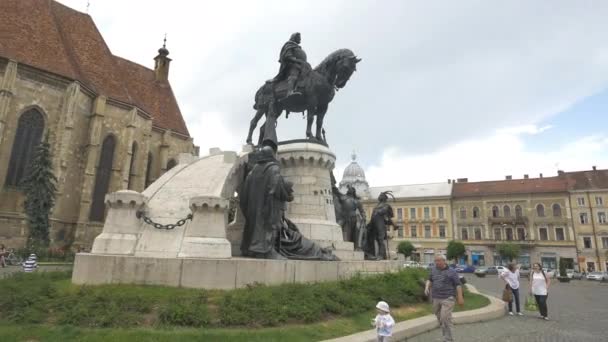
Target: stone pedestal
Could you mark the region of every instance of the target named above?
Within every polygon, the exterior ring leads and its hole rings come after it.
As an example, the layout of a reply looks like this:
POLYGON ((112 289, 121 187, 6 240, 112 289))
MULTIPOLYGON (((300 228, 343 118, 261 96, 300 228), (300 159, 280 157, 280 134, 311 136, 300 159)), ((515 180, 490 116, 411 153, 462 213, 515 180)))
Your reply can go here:
POLYGON ((142 208, 147 201, 146 196, 137 192, 129 190, 123 190, 106 195, 105 201, 108 208, 108 214, 101 234, 95 238, 91 252, 95 254, 112 254, 133 255, 142 227, 141 221, 136 217, 136 212, 142 208))
POLYGON ((294 183, 294 200, 288 204, 287 217, 296 224, 302 234, 306 237, 318 243, 324 247, 332 247, 336 249, 336 255, 345 260, 363 260, 363 252, 353 252, 353 242, 344 242, 341 228, 336 222, 331 186, 330 171, 335 167, 335 156, 328 147, 320 144, 303 141, 295 141, 279 144, 277 158, 281 164, 281 173, 285 179, 294 183))
POLYGON ((209 196, 199 196, 190 199, 190 206, 193 216, 192 220, 186 227, 182 244, 178 256, 180 258, 231 258, 231 245, 226 236, 227 215, 228 201, 219 197, 209 196))

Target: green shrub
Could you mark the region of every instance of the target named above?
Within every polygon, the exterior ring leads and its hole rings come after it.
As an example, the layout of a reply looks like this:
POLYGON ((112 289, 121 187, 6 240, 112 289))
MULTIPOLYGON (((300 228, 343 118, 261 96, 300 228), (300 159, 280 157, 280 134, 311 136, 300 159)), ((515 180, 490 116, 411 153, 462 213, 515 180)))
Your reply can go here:
POLYGON ((393 307, 422 302, 424 284, 418 280, 426 278, 426 271, 417 269, 408 269, 395 273, 390 273, 374 276, 358 276, 345 280, 312 284, 286 284, 278 286, 251 285, 245 288, 227 291, 211 291, 153 286, 119 285, 87 286, 77 286, 70 283, 70 274, 66 272, 44 272, 29 274, 20 273, 0 281, 3 294, 0 298, 0 323, 7 322, 19 324, 38 323, 68 325, 83 327, 129 327, 154 325, 188 327, 232 327, 236 326, 259 327, 275 326, 287 323, 303 323, 318 322, 336 316, 353 316, 373 310, 377 301, 385 300, 393 307))
POLYGON ((406 258, 411 256, 413 251, 416 249, 414 245, 409 241, 405 240, 400 242, 397 247, 397 251, 405 256, 406 258))

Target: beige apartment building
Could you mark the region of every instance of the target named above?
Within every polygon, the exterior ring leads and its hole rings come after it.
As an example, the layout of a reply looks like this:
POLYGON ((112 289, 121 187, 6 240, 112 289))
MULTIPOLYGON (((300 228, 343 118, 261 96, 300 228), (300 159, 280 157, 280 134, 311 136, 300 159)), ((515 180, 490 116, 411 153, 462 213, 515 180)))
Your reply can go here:
POLYGON ((448 241, 453 240, 452 227, 452 212, 450 202, 452 183, 433 183, 427 184, 400 185, 383 187, 370 187, 371 198, 365 201, 364 207, 367 213, 371 213, 377 202, 378 195, 384 191, 391 191, 396 198, 391 203, 395 214, 393 221, 395 225, 391 229, 389 247, 391 251, 396 251, 397 245, 404 240, 409 240, 417 248, 413 254, 413 259, 425 264, 432 263, 436 254, 445 254, 448 241))
POLYGON ((565 258, 573 267, 576 259, 576 240, 569 202, 568 183, 565 177, 547 177, 514 179, 508 175, 504 181, 470 182, 463 178, 453 185, 452 208, 455 238, 466 245, 467 255, 461 262, 476 266, 505 264, 509 260, 502 260, 496 251, 496 245, 506 242, 514 243, 521 246, 521 254, 518 262, 525 265, 538 262, 546 268, 556 269, 560 258, 565 258))
POLYGON ((575 229, 579 269, 589 271, 608 271, 608 225, 607 221, 608 209, 608 170, 597 170, 594 166, 593 170, 566 173, 570 186, 570 194, 569 199, 575 229))

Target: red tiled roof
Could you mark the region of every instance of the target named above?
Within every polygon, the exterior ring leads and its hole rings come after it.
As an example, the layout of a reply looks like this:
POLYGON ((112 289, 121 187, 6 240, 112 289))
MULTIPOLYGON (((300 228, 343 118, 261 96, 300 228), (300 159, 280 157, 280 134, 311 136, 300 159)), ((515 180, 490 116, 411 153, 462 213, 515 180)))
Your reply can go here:
POLYGON ((453 185, 453 197, 465 197, 491 195, 518 194, 533 193, 562 192, 568 191, 568 179, 565 177, 548 177, 544 178, 522 179, 510 180, 455 183, 453 185))
POLYGON ((608 170, 604 169, 605 170, 591 170, 583 171, 567 172, 565 173, 569 181, 570 185, 570 189, 575 190, 608 189, 608 170))
POLYGON ((189 136, 188 131, 175 98, 168 82, 157 82, 153 70, 113 55, 101 35, 91 17, 51 0, 0 0, 0 56, 16 60, 20 63, 28 65, 81 82, 94 91, 116 100, 137 106, 150 114, 155 125, 167 129, 189 136))

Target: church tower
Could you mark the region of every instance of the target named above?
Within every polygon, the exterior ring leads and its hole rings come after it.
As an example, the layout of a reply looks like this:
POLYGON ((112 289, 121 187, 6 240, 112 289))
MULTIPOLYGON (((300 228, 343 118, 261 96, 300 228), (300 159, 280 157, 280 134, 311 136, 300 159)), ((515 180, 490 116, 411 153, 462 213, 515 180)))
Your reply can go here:
POLYGON ((168 56, 169 52, 166 47, 166 35, 164 39, 163 45, 158 51, 158 55, 154 58, 155 62, 154 72, 155 70, 156 81, 163 82, 168 82, 168 76, 171 59, 168 56))

